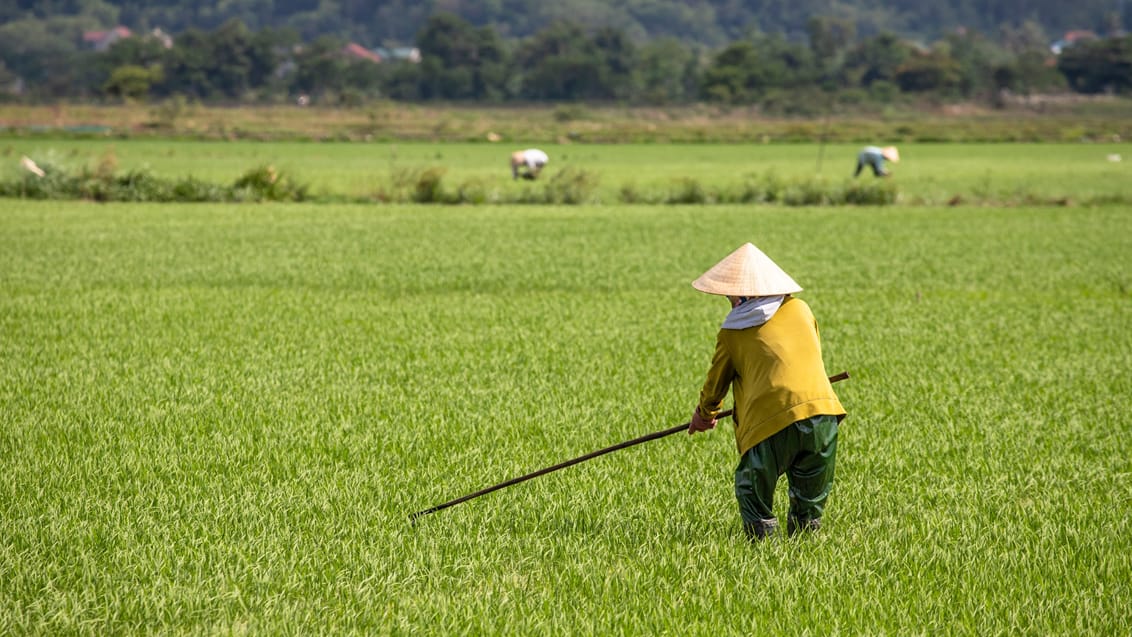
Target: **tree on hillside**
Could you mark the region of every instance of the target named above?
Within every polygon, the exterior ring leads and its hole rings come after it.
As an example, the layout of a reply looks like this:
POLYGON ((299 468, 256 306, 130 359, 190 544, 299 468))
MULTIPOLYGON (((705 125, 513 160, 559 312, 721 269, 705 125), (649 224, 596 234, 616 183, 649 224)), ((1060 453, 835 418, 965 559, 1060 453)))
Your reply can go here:
POLYGON ((916 52, 911 55, 897 68, 893 79, 903 92, 950 92, 958 88, 961 76, 960 66, 944 49, 927 52, 916 52))
POLYGON ((759 64, 758 54, 753 44, 748 41, 739 41, 729 45, 717 54, 702 76, 700 94, 704 99, 728 103, 741 103, 756 100, 757 81, 753 75, 753 69, 757 69, 759 64))
POLYGON ((103 84, 102 89, 107 95, 124 99, 143 100, 149 95, 151 87, 162 80, 162 71, 160 65, 150 68, 128 64, 117 67, 111 74, 108 80, 103 84))
MULTIPOLYGON (((266 30, 255 34, 239 20, 233 18, 210 32, 192 29, 177 35, 173 48, 161 51, 164 80, 160 83, 161 91, 167 94, 180 93, 203 99, 214 98, 240 99, 254 89, 268 83, 279 62, 278 52, 280 32, 266 30)), ((151 66, 146 59, 153 54, 153 47, 137 37, 118 42, 111 50, 112 59, 130 55, 129 64, 151 66)))
POLYGON ((911 47, 893 33, 883 33, 861 41, 847 54, 844 67, 846 77, 850 84, 867 87, 878 81, 894 82, 899 68, 907 59, 911 53, 911 47))
POLYGON ((592 41, 601 64, 601 82, 606 88, 607 97, 622 99, 630 98, 638 90, 635 75, 637 63, 637 48, 622 30, 609 27, 600 28, 593 36, 592 41))
POLYGON ((1063 51, 1058 60, 1058 68, 1074 90, 1084 93, 1098 93, 1103 92, 1126 93, 1132 91, 1132 35, 1119 38, 1113 38, 1078 44, 1063 51))
POLYGON ((206 32, 195 29, 189 29, 177 36, 176 45, 169 53, 166 59, 164 88, 165 92, 184 94, 198 99, 211 97, 217 92, 212 80, 213 56, 210 37, 206 32))
POLYGON ((1024 52, 1038 50, 1048 50, 1051 40, 1039 23, 1033 20, 1026 20, 1017 25, 1007 24, 999 25, 999 38, 1004 48, 1011 53, 1018 54, 1024 52))
POLYGON ((733 43, 719 53, 703 74, 700 94, 706 99, 731 103, 749 103, 759 100, 770 89, 788 89, 816 83, 821 72, 813 52, 802 44, 788 41, 781 37, 763 37, 754 41, 746 40, 733 43))
POLYGON ((605 30, 601 31, 593 38, 589 37, 580 25, 570 22, 557 22, 524 41, 515 56, 516 66, 523 76, 520 92, 522 97, 539 100, 611 99, 622 95, 620 83, 628 79, 624 65, 634 55, 632 44, 624 37, 605 30))
POLYGON ((502 43, 492 28, 477 28, 461 18, 452 14, 441 13, 431 17, 418 35, 416 40, 422 59, 419 70, 420 98, 463 99, 501 99, 506 90, 508 55, 502 43))
POLYGON ((61 97, 72 93, 77 86, 82 86, 79 43, 83 31, 98 26, 90 18, 54 17, 45 20, 25 19, 0 25, 0 58, 11 72, 25 81, 27 85, 35 94, 45 97, 61 97))
POLYGON ((639 91, 637 97, 646 102, 655 104, 686 101, 697 97, 699 78, 699 57, 698 53, 675 38, 669 37, 655 40, 647 43, 640 48, 637 55, 637 68, 639 91))
POLYGON ((301 41, 298 31, 288 28, 265 28, 253 33, 247 53, 250 64, 248 75, 249 81, 253 87, 260 87, 271 83, 277 80, 280 65, 289 60, 295 48, 301 41))
POLYGON ((1033 49, 1018 53, 1015 57, 995 68, 993 72, 993 79, 996 90, 1007 90, 1025 95, 1039 92, 1064 90, 1067 84, 1066 79, 1052 63, 1052 56, 1048 50, 1033 49))
POLYGON ((294 92, 322 96, 330 92, 341 92, 346 86, 347 60, 340 54, 345 43, 341 39, 329 36, 322 36, 303 48, 295 57, 296 68, 291 85, 294 92))
POLYGON ((1109 36, 1113 30, 1132 30, 1132 10, 1113 0, 942 0, 933 3, 919 0, 664 0, 557 0, 553 2, 527 2, 515 0, 230 0, 206 3, 195 0, 11 0, 0 4, 0 24, 29 19, 40 20, 63 16, 79 16, 91 19, 99 29, 124 24, 137 32, 158 27, 175 34, 190 28, 213 30, 229 19, 238 19, 252 30, 289 26, 298 30, 306 42, 326 33, 367 46, 408 44, 433 14, 443 11, 457 15, 477 26, 491 26, 504 40, 516 40, 533 35, 558 20, 570 20, 589 30, 609 26, 625 32, 636 43, 670 35, 690 44, 717 47, 757 32, 782 34, 793 41, 806 37, 811 16, 835 16, 853 23, 859 34, 874 35, 888 30, 929 42, 960 26, 992 34, 1002 25, 1019 25, 1031 20, 1052 35, 1071 29, 1090 29, 1109 36))
MULTIPOLYGON (((252 76, 253 65, 256 60, 253 50, 253 35, 239 19, 233 19, 224 23, 209 35, 211 53, 210 78, 215 90, 229 98, 238 98, 244 95, 252 85, 252 76)), ((262 77, 262 70, 256 70, 262 77)))
POLYGON ((164 65, 169 52, 157 39, 149 37, 131 37, 119 39, 104 52, 83 56, 84 80, 89 83, 87 90, 111 95, 140 99, 148 95, 151 90, 161 85, 164 78, 164 65))
POLYGON ((856 25, 850 20, 825 16, 813 16, 807 22, 807 34, 811 49, 818 58, 826 64, 832 63, 836 64, 839 60, 852 45, 856 38, 856 25))
POLYGON ((992 95, 996 90, 994 78, 995 70, 1007 64, 1011 57, 1004 48, 977 32, 963 29, 950 33, 933 47, 941 79, 945 82, 941 87, 945 92, 954 91, 965 97, 992 95))
POLYGON ((813 16, 807 23, 807 30, 809 46, 814 55, 820 84, 824 91, 832 91, 845 84, 842 72, 846 55, 856 38, 856 25, 850 20, 825 16, 813 16))
POLYGON ((135 65, 145 67, 155 66, 164 62, 168 50, 157 39, 150 37, 130 37, 120 39, 115 42, 104 52, 94 57, 101 67, 111 70, 124 65, 135 65))
POLYGON ((15 92, 17 87, 18 77, 8 69, 2 60, 0 60, 0 100, 4 99, 8 93, 15 92))

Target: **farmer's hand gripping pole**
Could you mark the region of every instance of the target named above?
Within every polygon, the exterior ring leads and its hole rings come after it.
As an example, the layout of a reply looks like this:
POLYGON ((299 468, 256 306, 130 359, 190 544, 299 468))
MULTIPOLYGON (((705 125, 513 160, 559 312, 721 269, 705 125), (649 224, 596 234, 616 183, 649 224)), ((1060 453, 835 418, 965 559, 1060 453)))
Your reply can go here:
MULTIPOLYGON (((413 523, 418 518, 519 483, 622 449, 688 430, 690 423, 684 424, 619 443, 549 467, 506 481, 412 514, 408 518, 413 523)), ((842 372, 828 378, 832 384, 849 378, 848 372, 842 372)), ((732 410, 724 410, 717 415, 715 419, 722 419, 732 414, 732 410)))

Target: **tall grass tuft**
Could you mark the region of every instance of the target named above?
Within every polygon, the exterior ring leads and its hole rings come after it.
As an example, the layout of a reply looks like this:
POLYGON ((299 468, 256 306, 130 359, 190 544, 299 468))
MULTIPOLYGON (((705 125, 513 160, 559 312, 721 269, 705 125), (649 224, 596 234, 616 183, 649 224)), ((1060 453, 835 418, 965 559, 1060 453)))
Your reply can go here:
POLYGON ((594 193, 599 183, 599 179, 596 173, 572 167, 568 167, 553 174, 544 187, 544 202, 549 203, 574 204, 591 203, 594 193))
POLYGON ((709 197, 707 191, 696 179, 685 177, 677 180, 674 187, 669 191, 664 203, 675 204, 703 204, 708 202, 709 197))
POLYGON ((445 168, 433 167, 420 171, 417 175, 411 195, 411 201, 418 203, 443 203, 449 201, 449 197, 445 193, 442 183, 442 179, 446 172, 445 168))
POLYGON ((813 206, 830 205, 837 201, 835 189, 830 187, 824 180, 817 178, 812 179, 798 180, 787 185, 783 193, 782 202, 790 206, 813 206))
POLYGON ((233 184, 232 193, 233 198, 237 200, 268 201, 302 201, 307 199, 307 186, 298 183, 289 175, 280 172, 273 165, 262 165, 246 172, 233 184))
POLYGON ((898 190, 894 182, 888 181, 858 181, 854 180, 846 184, 842 190, 839 203, 850 205, 890 205, 896 203, 898 195, 898 190))

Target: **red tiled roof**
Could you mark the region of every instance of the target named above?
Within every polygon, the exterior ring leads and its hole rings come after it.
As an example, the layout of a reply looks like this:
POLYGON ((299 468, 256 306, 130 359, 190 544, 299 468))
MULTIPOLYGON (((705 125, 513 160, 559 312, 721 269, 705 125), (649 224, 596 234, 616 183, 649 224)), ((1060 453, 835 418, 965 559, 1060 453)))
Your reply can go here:
POLYGON ((358 58, 368 60, 375 63, 380 63, 382 60, 380 56, 373 52, 356 43, 350 43, 344 47, 343 51, 347 54, 358 58))
POLYGON ((1063 39, 1067 42, 1072 42, 1083 39, 1096 39, 1097 35, 1093 31, 1087 30, 1071 30, 1066 33, 1063 39))
POLYGON ((132 31, 128 28, 124 26, 118 26, 108 31, 88 31, 83 33, 83 41, 89 43, 95 43, 107 39, 111 34, 115 35, 120 39, 132 36, 132 31))

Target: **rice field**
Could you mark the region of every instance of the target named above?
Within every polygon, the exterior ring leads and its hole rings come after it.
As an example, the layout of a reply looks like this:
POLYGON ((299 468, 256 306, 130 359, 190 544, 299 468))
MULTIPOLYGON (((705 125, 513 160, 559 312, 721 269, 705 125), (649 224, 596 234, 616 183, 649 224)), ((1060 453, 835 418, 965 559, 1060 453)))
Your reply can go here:
MULTIPOLYGON (((796 208, 765 206, 460 206, 311 204, 163 205, 1 200, 0 205, 0 557, 0 634, 958 634, 1125 634, 1132 616, 1132 431, 1123 410, 1132 390, 1132 219, 1127 206, 923 206, 796 208), (691 290, 690 280, 749 239, 798 280, 821 325, 827 371, 852 373, 837 389, 850 414, 842 426, 837 475, 822 534, 748 544, 741 531, 731 483, 737 460, 731 428, 653 441, 408 522, 408 514, 504 480, 689 419, 727 304, 691 290)), ((292 167, 326 190, 355 190, 390 163, 450 162, 453 173, 507 173, 493 146, 262 145, 131 142, 114 146, 120 164, 149 163, 157 172, 222 178, 265 159, 292 167)), ((965 146, 910 146, 897 170, 904 190, 930 199, 985 178, 1003 191, 1128 191, 1128 182, 1097 146, 965 146)), ((657 147, 555 148, 554 157, 641 182, 771 166, 783 174, 813 170, 816 147, 657 147)), ((65 142, 52 147, 81 161, 105 153, 104 144, 65 142)), ((824 171, 850 171, 853 148, 828 148, 824 171)), ((785 515, 784 481, 775 507, 785 515)))

